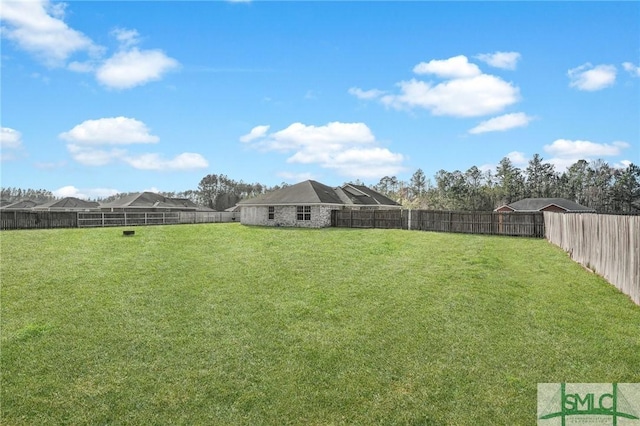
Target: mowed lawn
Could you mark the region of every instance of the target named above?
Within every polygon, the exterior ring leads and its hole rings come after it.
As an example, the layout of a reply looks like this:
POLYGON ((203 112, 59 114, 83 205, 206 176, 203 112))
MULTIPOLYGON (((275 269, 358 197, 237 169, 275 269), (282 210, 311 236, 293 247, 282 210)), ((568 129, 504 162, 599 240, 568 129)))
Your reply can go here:
POLYGON ((247 227, 236 224, 135 227, 135 237, 122 237, 122 228, 1 232, 1 423, 8 425, 81 424, 116 425, 428 425, 535 424, 537 382, 640 382, 640 308, 604 280, 571 261, 563 251, 544 240, 392 230, 321 229, 317 230, 247 227))

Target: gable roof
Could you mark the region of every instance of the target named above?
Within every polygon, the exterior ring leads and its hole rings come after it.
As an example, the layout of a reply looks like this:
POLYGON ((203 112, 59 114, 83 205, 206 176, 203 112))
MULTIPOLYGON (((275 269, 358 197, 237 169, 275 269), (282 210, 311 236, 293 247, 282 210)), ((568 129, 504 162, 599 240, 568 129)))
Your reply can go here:
POLYGON ((38 205, 39 204, 35 201, 26 199, 27 200, 21 200, 8 205, 3 206, 2 209, 12 210, 15 209, 17 210, 22 209, 30 209, 38 205))
POLYGON ((68 197, 58 200, 54 200, 35 207, 35 209, 86 209, 97 208, 100 204, 97 202, 84 200, 74 197, 68 197))
POLYGON ((595 212, 594 209, 584 206, 567 199, 561 198, 528 198, 506 205, 515 211, 540 211, 552 205, 557 206, 569 212, 595 212))
POLYGON ((400 206, 396 202, 364 186, 347 184, 342 187, 334 188, 313 180, 307 180, 294 185, 289 186, 248 199, 240 201, 238 205, 295 205, 308 204, 359 205, 375 205, 400 206))
POLYGON ((344 192, 353 204, 364 205, 383 205, 400 206, 400 204, 395 201, 372 189, 363 185, 347 184, 340 188, 335 188, 344 192))
POLYGON ((152 192, 143 192, 128 195, 108 203, 100 205, 100 208, 155 208, 178 209, 186 209, 190 210, 195 209, 199 206, 187 199, 166 197, 152 192))

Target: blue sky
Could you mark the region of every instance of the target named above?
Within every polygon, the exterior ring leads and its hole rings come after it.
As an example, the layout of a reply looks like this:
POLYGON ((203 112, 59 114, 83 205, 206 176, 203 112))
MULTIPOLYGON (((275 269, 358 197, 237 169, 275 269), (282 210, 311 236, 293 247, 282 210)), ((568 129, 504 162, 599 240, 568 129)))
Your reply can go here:
POLYGON ((176 191, 196 189, 200 179, 208 173, 227 174, 230 178, 269 185, 312 179, 334 186, 355 179, 374 185, 386 174, 406 181, 420 167, 430 179, 439 169, 463 171, 474 165, 491 170, 506 155, 522 169, 535 152, 561 171, 578 159, 603 159, 616 168, 640 161, 640 2, 248 2, 196 1, 96 2, 2 1, 1 99, 2 186, 49 189, 59 196, 93 197, 141 190, 176 191))

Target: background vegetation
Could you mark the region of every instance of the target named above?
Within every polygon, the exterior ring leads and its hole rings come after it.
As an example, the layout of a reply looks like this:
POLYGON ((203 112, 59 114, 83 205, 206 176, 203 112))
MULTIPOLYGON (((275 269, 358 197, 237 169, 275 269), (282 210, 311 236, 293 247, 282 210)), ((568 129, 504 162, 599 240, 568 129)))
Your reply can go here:
POLYGON ((15 425, 52 424, 227 424, 231 425, 370 424, 535 424, 537 382, 640 382, 640 309, 612 286, 570 260, 566 254, 544 240, 388 230, 323 229, 319 230, 247 227, 236 224, 137 227, 135 237, 122 237, 122 229, 107 228, 3 232, 1 241, 1 423, 15 425))
MULTIPOLYGON (((524 171, 515 167, 509 158, 503 158, 494 170, 482 170, 475 165, 466 171, 450 171, 441 170, 435 175, 433 181, 427 178, 422 170, 418 169, 407 183, 394 176, 384 176, 373 188, 410 208, 445 210, 479 210, 490 211, 502 205, 530 197, 556 197, 565 198, 595 209, 600 212, 640 212, 640 167, 632 163, 623 168, 616 168, 601 160, 589 162, 580 160, 561 173, 557 172, 552 164, 543 162, 542 156, 535 154, 524 171)), ((270 187, 257 183, 248 183, 232 179, 223 174, 209 174, 201 179, 197 188, 179 192, 162 192, 165 196, 189 199, 198 204, 221 211, 234 205, 242 199, 280 188, 287 183, 270 187)), ((7 202, 30 198, 46 201, 55 198, 50 191, 13 188, 2 188, 2 199, 7 202)), ((108 202, 127 194, 118 194, 100 201, 108 202)))

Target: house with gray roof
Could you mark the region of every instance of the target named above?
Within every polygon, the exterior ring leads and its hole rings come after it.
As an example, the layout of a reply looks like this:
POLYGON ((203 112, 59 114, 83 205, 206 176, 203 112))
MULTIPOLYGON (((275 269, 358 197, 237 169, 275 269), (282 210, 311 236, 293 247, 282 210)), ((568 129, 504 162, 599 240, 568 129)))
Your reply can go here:
POLYGON ((99 202, 83 200, 75 197, 66 197, 62 199, 50 201, 46 203, 32 207, 34 211, 90 211, 99 207, 99 202))
POLYGON ((25 199, 6 205, 2 206, 1 209, 6 210, 30 210, 38 205, 38 202, 32 200, 26 199, 25 199))
POLYGON ((401 205, 393 200, 363 185, 347 184, 340 187, 331 187, 313 180, 308 180, 289 186, 249 199, 240 201, 238 205, 241 210, 241 223, 247 225, 280 226, 317 228, 331 226, 331 211, 345 209, 400 209, 401 205))
POLYGON ((187 199, 166 197, 156 193, 150 192, 143 192, 128 195, 111 202, 99 205, 99 210, 106 212, 159 212, 186 211, 209 210, 199 208, 199 206, 187 199))
POLYGON ((562 198, 527 198, 510 204, 498 207, 495 211, 500 212, 538 212, 543 211, 570 213, 584 213, 595 212, 595 209, 584 206, 570 200, 562 198))

